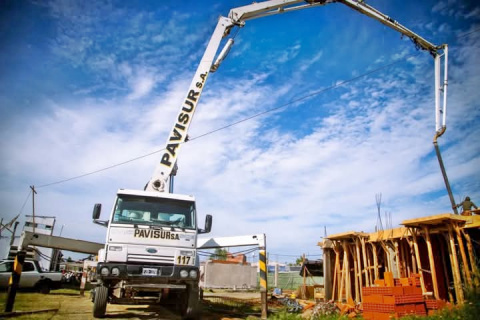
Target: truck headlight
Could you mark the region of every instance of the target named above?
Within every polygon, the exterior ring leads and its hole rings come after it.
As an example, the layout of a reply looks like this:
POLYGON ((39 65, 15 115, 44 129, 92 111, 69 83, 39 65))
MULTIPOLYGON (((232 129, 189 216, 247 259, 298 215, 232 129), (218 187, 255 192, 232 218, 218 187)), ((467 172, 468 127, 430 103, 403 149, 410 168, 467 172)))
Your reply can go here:
POLYGON ((189 274, 191 278, 197 278, 198 273, 197 270, 192 270, 194 269, 190 270, 189 274))
POLYGON ((181 270, 180 272, 180 276, 181 278, 185 278, 188 277, 189 274, 187 270, 181 270))
POLYGON ((120 269, 117 267, 113 267, 111 271, 112 276, 119 276, 120 274, 120 269))
POLYGON ((109 251, 122 251, 123 249, 123 247, 121 246, 109 246, 109 251))
POLYGON ((108 276, 110 273, 109 269, 107 268, 109 267, 102 267, 100 271, 101 275, 104 276, 108 276))

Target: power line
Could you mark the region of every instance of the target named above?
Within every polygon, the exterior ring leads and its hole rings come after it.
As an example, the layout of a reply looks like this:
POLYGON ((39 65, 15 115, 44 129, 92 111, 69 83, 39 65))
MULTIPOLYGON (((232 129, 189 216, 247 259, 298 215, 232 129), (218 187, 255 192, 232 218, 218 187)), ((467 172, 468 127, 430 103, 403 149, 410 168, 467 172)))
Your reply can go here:
MULTIPOLYGON (((183 143, 196 140, 215 133, 219 131, 224 130, 242 123, 275 111, 285 108, 289 106, 325 92, 345 85, 375 73, 391 67, 404 61, 420 54, 418 51, 417 53, 406 56, 402 59, 393 62, 379 67, 355 77, 342 81, 330 86, 313 92, 287 102, 278 106, 258 113, 248 117, 210 131, 195 137, 189 139, 183 143)), ((161 152, 166 148, 162 148, 153 152, 106 167, 83 174, 76 176, 41 185, 36 187, 37 189, 63 183, 81 178, 101 172, 139 160, 161 152)), ((460 35, 455 38, 459 39, 465 37, 476 32, 480 32, 480 28, 478 28, 460 35)))
MULTIPOLYGON (((259 117, 264 115, 287 107, 293 104, 303 101, 327 91, 334 89, 382 70, 404 61, 405 60, 399 60, 386 65, 385 65, 353 78, 339 82, 328 87, 318 90, 285 103, 273 108, 271 108, 235 122, 229 124, 188 139, 185 143, 196 140, 215 133, 259 117)), ((63 183, 81 178, 98 173, 142 159, 161 152, 166 148, 162 148, 153 152, 109 166, 83 174, 49 183, 37 186, 36 187, 37 189, 63 183)), ((419 53, 406 57, 409 58, 419 54, 419 53)))

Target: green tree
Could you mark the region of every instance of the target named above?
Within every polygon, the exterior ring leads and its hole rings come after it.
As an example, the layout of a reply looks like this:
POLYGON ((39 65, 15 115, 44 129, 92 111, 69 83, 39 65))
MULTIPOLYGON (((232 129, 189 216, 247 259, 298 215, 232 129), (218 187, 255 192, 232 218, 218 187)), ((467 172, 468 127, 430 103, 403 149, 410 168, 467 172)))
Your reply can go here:
POLYGON ((214 250, 216 251, 210 256, 211 261, 212 260, 227 260, 227 255, 228 251, 226 249, 218 248, 214 250))
POLYGON ((302 265, 303 261, 303 256, 300 256, 300 257, 296 259, 295 264, 296 265, 302 265))

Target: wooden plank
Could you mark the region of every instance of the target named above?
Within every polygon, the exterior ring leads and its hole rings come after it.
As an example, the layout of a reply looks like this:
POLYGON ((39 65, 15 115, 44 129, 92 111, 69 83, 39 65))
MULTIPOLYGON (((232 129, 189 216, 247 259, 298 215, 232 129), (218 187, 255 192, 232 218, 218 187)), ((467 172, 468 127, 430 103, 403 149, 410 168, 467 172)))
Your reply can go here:
POLYGON ((367 260, 366 255, 365 238, 361 238, 360 240, 361 244, 363 261, 363 264, 365 268, 365 282, 367 287, 371 286, 370 285, 370 272, 369 267, 370 267, 367 260))
POLYGON ((444 224, 450 221, 457 221, 464 222, 466 221, 468 217, 465 217, 458 215, 446 213, 444 214, 434 215, 432 216, 424 217, 413 219, 402 221, 402 225, 409 227, 420 227, 424 225, 439 225, 444 224))
POLYGON ((419 273, 420 273, 421 277, 420 276, 420 281, 422 289, 422 293, 424 294, 426 293, 426 289, 425 287, 423 271, 418 245, 416 233, 416 230, 413 228, 411 228, 411 232, 413 239, 413 244, 415 251, 416 261, 419 273))
POLYGON ((465 278, 467 281, 469 287, 471 288, 472 286, 472 279, 469 265, 465 251, 463 240, 461 235, 459 226, 455 223, 454 228, 455 232, 457 236, 457 241, 459 246, 459 250, 462 258, 463 266, 462 270, 463 270, 465 278))
POLYGON ((397 241, 393 241, 395 250, 396 262, 397 278, 401 278, 402 276, 402 268, 401 261, 400 257, 398 239, 397 241))
POLYGON ((479 282, 478 275, 478 269, 476 265, 476 263, 472 242, 470 236, 468 232, 468 231, 461 229, 461 231, 465 238, 466 239, 467 247, 469 254, 471 269, 474 276, 474 282, 476 287, 480 286, 479 282))
POLYGON ((359 288, 359 295, 356 296, 357 302, 361 302, 363 298, 362 290, 363 284, 363 276, 360 249, 360 240, 358 237, 355 242, 356 247, 357 261, 358 268, 359 288))
POLYGON ((372 246, 373 257, 374 263, 374 280, 378 280, 379 278, 379 273, 378 258, 377 253, 376 246, 374 243, 370 242, 370 243, 372 246))
POLYGON ((433 287, 434 291, 434 298, 439 300, 438 281, 436 273, 435 261, 434 259, 429 230, 428 226, 424 226, 423 228, 425 235, 429 260, 431 274, 433 287))
POLYGON ((413 241, 413 237, 412 235, 412 239, 407 239, 408 243, 408 244, 410 248, 411 257, 410 257, 412 264, 412 272, 416 274, 417 272, 418 274, 415 255, 415 253, 413 241))
MULTIPOLYGON (((442 268, 444 272, 444 276, 447 284, 450 284, 450 280, 447 268, 445 267, 447 266, 445 254, 447 251, 451 256, 451 253, 449 249, 445 250, 445 246, 444 241, 439 241, 440 243, 440 252, 444 268, 442 268)), ((448 292, 449 300, 453 305, 454 301, 453 296, 451 290, 447 290, 448 292)), ((444 237, 447 242, 449 240, 444 237)))
POLYGON ((448 224, 448 234, 450 246, 452 254, 451 253, 452 263, 452 272, 454 276, 454 283, 457 301, 458 304, 463 304, 464 300, 464 296, 461 283, 461 277, 459 269, 459 265, 457 257, 456 249, 455 244, 455 240, 453 236, 452 226, 448 224))

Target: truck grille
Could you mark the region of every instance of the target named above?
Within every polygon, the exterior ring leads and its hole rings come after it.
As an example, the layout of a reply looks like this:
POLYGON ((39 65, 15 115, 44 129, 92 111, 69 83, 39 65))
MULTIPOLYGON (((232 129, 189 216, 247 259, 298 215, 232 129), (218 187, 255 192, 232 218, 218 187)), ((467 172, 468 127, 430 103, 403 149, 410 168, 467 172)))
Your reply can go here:
POLYGON ((130 262, 139 262, 153 264, 151 263, 160 264, 173 264, 174 262, 174 256, 164 255, 154 255, 134 254, 130 254, 130 252, 127 256, 127 261, 130 262))

